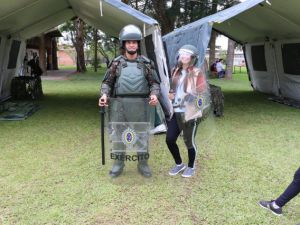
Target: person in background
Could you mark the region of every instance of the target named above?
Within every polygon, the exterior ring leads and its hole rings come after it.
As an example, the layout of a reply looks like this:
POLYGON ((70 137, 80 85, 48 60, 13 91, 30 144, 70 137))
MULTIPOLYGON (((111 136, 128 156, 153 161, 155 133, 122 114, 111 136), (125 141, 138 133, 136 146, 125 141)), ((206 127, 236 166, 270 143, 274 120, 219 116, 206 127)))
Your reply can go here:
POLYGON ((225 76, 225 72, 224 68, 223 59, 219 59, 217 63, 216 64, 216 68, 218 76, 218 78, 223 78, 225 76))
POLYGON ((218 77, 217 68, 216 70, 216 65, 219 59, 216 59, 215 62, 210 65, 210 74, 212 78, 218 77))

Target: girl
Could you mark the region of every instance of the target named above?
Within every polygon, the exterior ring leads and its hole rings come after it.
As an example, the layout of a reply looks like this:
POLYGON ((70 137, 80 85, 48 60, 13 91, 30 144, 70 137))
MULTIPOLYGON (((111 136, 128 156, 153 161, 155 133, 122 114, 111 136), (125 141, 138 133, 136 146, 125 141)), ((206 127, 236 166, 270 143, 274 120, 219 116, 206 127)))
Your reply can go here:
POLYGON ((166 138, 166 142, 176 164, 169 172, 169 175, 176 175, 183 170, 182 177, 190 177, 194 175, 195 171, 195 161, 197 148, 195 144, 195 139, 197 127, 197 118, 202 117, 201 110, 198 110, 198 114, 193 114, 196 116, 191 116, 189 108, 191 102, 203 103, 201 99, 197 99, 197 95, 206 91, 208 87, 205 76, 201 70, 195 66, 198 59, 198 49, 191 45, 183 45, 178 52, 178 64, 173 70, 171 77, 171 88, 169 96, 174 108, 174 115, 171 120, 167 122, 168 128, 166 138), (182 162, 178 146, 176 143, 177 139, 181 132, 183 130, 183 136, 186 147, 188 151, 188 158, 189 160, 187 166, 182 162))

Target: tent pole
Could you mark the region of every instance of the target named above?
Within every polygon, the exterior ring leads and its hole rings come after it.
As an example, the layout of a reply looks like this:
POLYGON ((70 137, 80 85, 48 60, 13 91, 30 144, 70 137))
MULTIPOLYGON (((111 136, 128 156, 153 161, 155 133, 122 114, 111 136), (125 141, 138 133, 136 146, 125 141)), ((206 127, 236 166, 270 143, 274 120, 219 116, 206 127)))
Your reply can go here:
POLYGON ((249 66, 246 53, 246 48, 245 44, 243 44, 242 49, 243 49, 243 53, 245 61, 247 71, 248 77, 248 79, 253 89, 254 89, 254 87, 252 81, 250 72, 249 67, 249 66))
POLYGON ((103 14, 103 9, 102 0, 99 0, 100 10, 100 15, 102 18, 103 14))
POLYGON ((277 80, 277 85, 279 97, 281 97, 281 92, 279 78, 278 70, 277 65, 276 49, 275 48, 274 43, 270 43, 272 50, 273 59, 274 63, 275 72, 277 80))

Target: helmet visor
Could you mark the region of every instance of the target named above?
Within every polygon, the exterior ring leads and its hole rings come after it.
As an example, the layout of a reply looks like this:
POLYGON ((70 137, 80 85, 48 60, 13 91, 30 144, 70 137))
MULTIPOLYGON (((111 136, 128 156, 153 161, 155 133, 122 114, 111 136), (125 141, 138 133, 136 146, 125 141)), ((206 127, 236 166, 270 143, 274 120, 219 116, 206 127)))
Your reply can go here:
POLYGON ((181 56, 190 57, 194 54, 191 50, 185 49, 181 49, 178 51, 178 55, 181 56))
POLYGON ((178 53, 178 61, 179 63, 188 64, 191 62, 192 56, 193 55, 192 52, 187 50, 187 51, 183 49, 180 49, 178 53))

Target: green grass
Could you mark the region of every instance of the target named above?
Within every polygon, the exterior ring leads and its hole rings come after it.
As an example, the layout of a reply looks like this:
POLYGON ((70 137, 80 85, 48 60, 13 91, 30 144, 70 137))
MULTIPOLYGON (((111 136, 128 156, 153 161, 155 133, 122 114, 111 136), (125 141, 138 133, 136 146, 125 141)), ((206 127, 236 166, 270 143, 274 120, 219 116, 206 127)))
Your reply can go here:
MULTIPOLYGON (((61 70, 75 70, 76 72, 76 65, 60 65, 59 68, 61 70)), ((88 71, 94 71, 94 67, 91 65, 89 64, 86 66, 88 71)), ((106 64, 105 63, 101 63, 103 64, 99 65, 98 70, 100 69, 100 72, 104 67, 104 69, 106 68, 106 64)))
MULTIPOLYGON (((97 102, 99 86, 102 76, 90 71, 86 74, 74 75, 70 80, 56 81, 42 81, 46 98, 38 103, 43 107, 26 121, 0 122, 0 223, 7 225, 16 224, 129 224, 242 224, 295 224, 300 221, 300 197, 293 199, 284 209, 284 216, 279 218, 259 207, 256 202, 263 198, 267 199, 274 198, 281 193, 291 180, 294 172, 299 166, 300 133, 299 129, 300 123, 299 110, 275 103, 267 100, 267 96, 252 91, 245 74, 235 75, 233 81, 215 79, 210 82, 221 86, 225 94, 225 116, 214 121, 208 130, 199 128, 197 139, 199 151, 197 158, 197 175, 191 179, 184 179, 179 176, 171 177, 166 174, 173 162, 164 142, 165 135, 154 136, 150 162, 154 177, 146 180, 137 173, 135 163, 127 163, 124 175, 112 181, 107 175, 111 165, 100 166, 100 126, 97 102), (208 131, 214 136, 210 140, 202 141, 208 131)), ((188 158, 181 138, 179 143, 184 161, 188 158)))
POLYGON ((59 70, 75 70, 76 72, 76 66, 70 65, 60 65, 59 68, 59 70))

